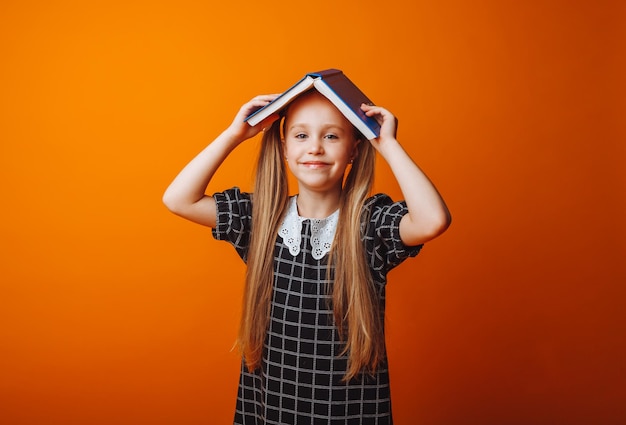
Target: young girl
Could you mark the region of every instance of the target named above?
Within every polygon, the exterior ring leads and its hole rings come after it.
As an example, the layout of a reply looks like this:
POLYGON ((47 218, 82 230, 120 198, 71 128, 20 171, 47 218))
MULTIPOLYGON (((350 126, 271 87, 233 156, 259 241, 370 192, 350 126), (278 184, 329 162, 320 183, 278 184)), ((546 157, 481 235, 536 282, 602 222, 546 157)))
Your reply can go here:
POLYGON ((164 203, 172 212, 192 221, 211 227, 215 238, 230 242, 247 265, 243 307, 238 343, 243 356, 234 424, 392 424, 388 370, 384 338, 384 303, 387 272, 407 258, 417 255, 422 245, 445 231, 450 222, 450 214, 435 187, 396 141, 396 118, 383 107, 363 105, 362 110, 381 124, 380 136, 370 142, 364 138, 328 100, 313 89, 298 96, 279 117, 274 116, 252 128, 244 120, 251 112, 269 103, 276 95, 259 96, 242 106, 231 125, 183 169, 164 194, 164 203), (233 148, 264 130, 253 194, 243 193, 237 187, 209 196, 204 193, 214 173, 233 148), (388 162, 401 188, 405 202, 394 202, 386 195, 369 196, 372 185, 376 151, 388 162), (289 198, 286 166, 298 181, 298 195, 289 198))

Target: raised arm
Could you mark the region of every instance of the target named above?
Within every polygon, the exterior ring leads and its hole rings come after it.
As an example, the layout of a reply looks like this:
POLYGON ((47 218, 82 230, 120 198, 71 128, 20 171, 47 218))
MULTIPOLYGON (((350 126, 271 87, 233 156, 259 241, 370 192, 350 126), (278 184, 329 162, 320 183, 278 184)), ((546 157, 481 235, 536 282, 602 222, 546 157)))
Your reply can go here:
POLYGON ((373 145, 390 166, 399 185, 408 208, 408 213, 400 221, 400 236, 404 244, 412 246, 426 242, 438 236, 448 228, 451 222, 451 215, 443 199, 433 184, 425 174, 409 156, 396 139, 397 120, 391 113, 382 107, 363 105, 362 108, 368 116, 374 117, 381 125, 380 137, 371 141, 373 145))
POLYGON ((177 215, 196 223, 211 227, 215 227, 217 215, 215 201, 212 197, 205 194, 206 189, 216 171, 230 153, 241 143, 257 134, 276 117, 272 117, 253 127, 249 126, 244 120, 251 112, 267 104, 277 96, 275 95, 262 95, 255 98, 241 107, 230 126, 223 132, 182 169, 166 190, 163 196, 163 202, 170 211, 177 215))

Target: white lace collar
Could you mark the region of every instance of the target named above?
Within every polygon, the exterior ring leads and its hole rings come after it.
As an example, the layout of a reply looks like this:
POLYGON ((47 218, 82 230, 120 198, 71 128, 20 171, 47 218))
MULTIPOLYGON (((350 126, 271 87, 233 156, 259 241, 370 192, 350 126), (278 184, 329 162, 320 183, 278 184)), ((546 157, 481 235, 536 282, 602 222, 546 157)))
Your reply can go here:
POLYGON ((312 255, 314 259, 319 260, 330 251, 337 225, 338 217, 338 210, 328 217, 321 219, 312 219, 299 216, 297 208, 297 196, 293 196, 290 201, 287 212, 279 229, 279 235, 282 239, 284 244, 289 248, 290 253, 294 256, 299 255, 302 236, 302 221, 309 220, 311 224, 311 236, 310 241, 312 249, 312 255))

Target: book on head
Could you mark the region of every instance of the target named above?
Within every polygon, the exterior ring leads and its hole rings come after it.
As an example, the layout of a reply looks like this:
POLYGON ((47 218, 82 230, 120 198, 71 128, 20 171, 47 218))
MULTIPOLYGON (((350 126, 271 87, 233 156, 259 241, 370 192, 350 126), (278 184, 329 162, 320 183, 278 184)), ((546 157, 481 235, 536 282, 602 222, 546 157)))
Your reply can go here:
POLYGON ((331 101, 344 116, 369 140, 376 138, 380 135, 380 125, 375 119, 366 115, 361 109, 362 104, 373 104, 367 97, 340 69, 328 69, 321 71, 307 74, 298 82, 267 105, 251 114, 244 120, 253 127, 271 115, 284 109, 292 100, 305 91, 314 88, 331 101))

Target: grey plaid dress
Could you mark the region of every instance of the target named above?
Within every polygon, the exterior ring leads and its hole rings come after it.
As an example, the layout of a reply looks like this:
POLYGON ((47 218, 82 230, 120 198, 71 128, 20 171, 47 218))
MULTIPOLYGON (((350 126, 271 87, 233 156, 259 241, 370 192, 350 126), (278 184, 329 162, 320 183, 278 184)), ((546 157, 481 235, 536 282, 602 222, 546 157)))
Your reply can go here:
MULTIPOLYGON (((274 282, 269 328, 267 334, 261 368, 250 374, 242 361, 234 423, 249 425, 274 424, 323 425, 386 425, 392 423, 388 368, 385 360, 374 376, 360 375, 346 383, 340 382, 346 371, 347 357, 339 355, 343 347, 333 321, 331 299, 326 293, 327 279, 327 255, 316 261, 311 255, 310 220, 306 219, 302 221, 301 250, 294 257, 278 235, 275 244, 274 282)), ((370 210, 370 220, 365 224, 364 242, 372 274, 380 296, 381 306, 384 312, 386 274, 408 257, 417 255, 422 246, 408 247, 402 244, 399 234, 399 221, 408 210, 403 202, 394 202, 386 195, 378 194, 368 200, 365 207, 370 210)), ((230 242, 245 262, 247 254, 252 206, 250 195, 235 188, 214 195, 217 206, 217 223, 212 235, 217 239, 230 242)))

